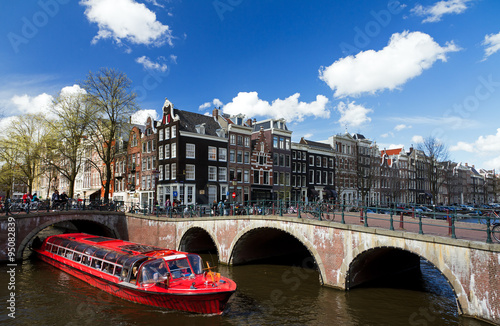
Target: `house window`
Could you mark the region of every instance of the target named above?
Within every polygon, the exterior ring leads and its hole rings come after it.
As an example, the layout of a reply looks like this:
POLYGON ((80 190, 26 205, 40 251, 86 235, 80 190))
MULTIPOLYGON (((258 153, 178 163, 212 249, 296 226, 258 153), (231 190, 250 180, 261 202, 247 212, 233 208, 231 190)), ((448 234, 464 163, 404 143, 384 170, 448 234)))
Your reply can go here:
POLYGON ((274 185, 279 185, 279 181, 278 174, 279 176, 278 172, 273 172, 273 175, 274 185))
POLYGON ((165 174, 164 176, 165 180, 169 180, 170 178, 170 166, 171 165, 167 164, 165 166, 165 174))
POLYGON ((166 127, 165 130, 165 140, 171 139, 170 138, 170 127, 166 127))
POLYGON ((250 147, 250 137, 245 137, 245 147, 250 147))
POLYGON ((226 182, 227 180, 227 168, 223 167, 219 167, 219 175, 218 175, 220 183, 221 182, 226 182))
POLYGON ((278 136, 273 136, 273 146, 274 148, 278 148, 279 144, 278 143, 278 136))
POLYGON ((237 163, 243 163, 243 155, 242 151, 238 151, 237 154, 237 163))
POLYGON ((234 134, 230 135, 230 143, 231 145, 235 145, 236 143, 236 138, 234 134))
POLYGON ((219 148, 219 161, 227 162, 225 161, 227 161, 227 149, 225 148, 219 148))
POLYGON ((175 138, 176 136, 176 126, 172 126, 171 129, 171 138, 175 138))
POLYGON ((290 150, 290 139, 286 139, 286 150, 290 150))
POLYGON ((234 169, 230 169, 229 174, 229 179, 230 181, 235 180, 235 173, 234 169))
POLYGON ((280 148, 282 149, 286 148, 284 146, 284 138, 280 137, 280 148))
POLYGON ((245 152, 244 155, 244 162, 245 164, 249 164, 250 162, 250 152, 245 152))
POLYGON ((174 180, 176 179, 176 163, 172 163, 174 164, 171 164, 171 179, 174 180))
POLYGON ((285 165, 286 167, 290 167, 290 155, 286 155, 285 158, 285 165))
POLYGON ((243 181, 243 177, 242 170, 238 169, 237 172, 237 180, 238 182, 242 182, 243 181))
POLYGON ((249 172, 250 171, 246 170, 244 172, 244 177, 243 181, 246 183, 249 183, 249 172))
POLYGON ((146 151, 146 143, 142 143, 142 152, 145 153, 146 151))
POLYGON ((217 200, 217 187, 215 186, 209 186, 208 189, 208 199, 210 203, 216 202, 217 200))
POLYGON ((163 135, 164 131, 163 129, 159 129, 158 132, 159 141, 162 141, 163 139, 163 135))
POLYGON ((170 144, 166 144, 165 147, 165 159, 169 159, 170 157, 170 144))
POLYGON ((243 146, 243 136, 239 135, 237 137, 237 145, 239 146, 243 146))
POLYGON ((236 161, 235 155, 235 151, 234 150, 230 150, 230 161, 231 163, 235 163, 236 161))
POLYGON ((260 171, 256 170, 254 170, 253 183, 256 184, 260 184, 260 171))
POLYGON ((269 173, 268 171, 264 171, 263 174, 263 184, 268 185, 270 184, 269 179, 269 173))
POLYGON ((216 161, 217 159, 217 148, 215 147, 209 146, 208 149, 208 160, 212 161, 216 161))
POLYGON ((213 166, 209 166, 208 169, 208 180, 211 181, 217 181, 217 167, 213 166))
POLYGON ((186 167, 186 180, 195 180, 195 165, 189 164, 187 164, 186 167))
POLYGON ((309 157, 309 164, 310 166, 314 166, 314 157, 315 156, 311 155, 309 157))
POLYGON ((176 158, 176 143, 172 143, 171 146, 171 158, 176 158))
POLYGON ((186 143, 186 158, 190 158, 194 159, 195 157, 195 144, 186 143))
POLYGON ((159 160, 163 160, 163 146, 160 146, 159 149, 159 160))

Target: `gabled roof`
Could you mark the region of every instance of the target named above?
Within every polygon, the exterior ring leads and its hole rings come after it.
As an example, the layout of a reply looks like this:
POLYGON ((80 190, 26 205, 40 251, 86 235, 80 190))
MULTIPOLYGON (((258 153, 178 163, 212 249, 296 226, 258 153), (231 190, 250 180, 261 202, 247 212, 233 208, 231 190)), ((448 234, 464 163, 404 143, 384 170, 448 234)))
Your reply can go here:
POLYGON ((333 151, 333 148, 328 144, 314 141, 308 140, 307 140, 302 137, 300 141, 300 144, 304 144, 309 146, 312 148, 316 148, 324 150, 333 151))
POLYGON ((174 113, 179 116, 180 128, 179 126, 180 131, 186 131, 194 133, 197 133, 196 126, 203 124, 205 125, 205 135, 218 136, 216 131, 221 128, 220 124, 215 121, 213 117, 192 112, 175 109, 174 113))
POLYGON ((381 155, 381 156, 385 155, 385 154, 389 156, 398 155, 405 152, 403 148, 398 148, 396 149, 385 149, 380 151, 381 155))

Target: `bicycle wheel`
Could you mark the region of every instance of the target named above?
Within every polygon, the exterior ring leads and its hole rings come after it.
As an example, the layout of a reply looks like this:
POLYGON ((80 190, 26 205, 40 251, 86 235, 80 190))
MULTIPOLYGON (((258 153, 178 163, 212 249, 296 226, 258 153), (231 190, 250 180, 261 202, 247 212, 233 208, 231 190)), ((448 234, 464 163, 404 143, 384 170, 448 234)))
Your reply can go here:
POLYGON ((491 234, 492 234, 492 238, 497 242, 500 242, 500 224, 496 224, 492 229, 491 234))

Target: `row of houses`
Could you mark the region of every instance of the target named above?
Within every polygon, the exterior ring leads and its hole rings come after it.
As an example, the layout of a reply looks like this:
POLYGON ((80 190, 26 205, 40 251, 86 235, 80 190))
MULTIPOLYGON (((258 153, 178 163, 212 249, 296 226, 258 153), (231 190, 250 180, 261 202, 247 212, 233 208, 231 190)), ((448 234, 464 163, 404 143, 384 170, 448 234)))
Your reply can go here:
MULTIPOLYGON (((168 200, 187 205, 196 204, 210 204, 221 201, 233 201, 241 203, 266 200, 303 201, 337 201, 349 205, 356 204, 385 205, 394 202, 431 203, 484 203, 496 201, 495 188, 496 179, 494 171, 477 170, 465 164, 441 161, 436 167, 440 181, 438 191, 433 192, 429 175, 429 160, 422 151, 412 148, 408 152, 403 149, 380 150, 376 144, 362 135, 345 133, 331 136, 327 140, 319 142, 301 138, 299 142, 292 142, 292 133, 283 119, 250 120, 241 115, 229 116, 214 108, 211 116, 175 109, 171 101, 165 100, 160 121, 148 118, 145 125, 133 125, 130 131, 116 140, 116 152, 112 175, 110 197, 116 201, 133 202, 142 205, 164 204, 168 200)), ((74 194, 87 199, 98 199, 103 195, 102 182, 94 164, 86 163, 83 167, 76 181, 74 194)), ((51 193, 47 182, 41 181, 38 185, 41 193, 51 193)), ((56 187, 60 192, 65 190, 67 183, 60 177, 56 187)), ((85 160, 98 160, 90 151, 84 154, 85 160)))

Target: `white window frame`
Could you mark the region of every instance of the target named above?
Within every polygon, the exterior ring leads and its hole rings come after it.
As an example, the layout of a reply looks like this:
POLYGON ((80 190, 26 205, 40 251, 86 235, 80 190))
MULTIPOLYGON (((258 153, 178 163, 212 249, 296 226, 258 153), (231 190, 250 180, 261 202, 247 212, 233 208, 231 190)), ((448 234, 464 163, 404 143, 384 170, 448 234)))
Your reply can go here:
POLYGON ((187 143, 186 146, 186 158, 193 159, 197 158, 196 157, 196 145, 191 143, 187 143))
POLYGON ((186 180, 194 180, 196 179, 195 170, 195 165, 191 164, 186 164, 186 180))

